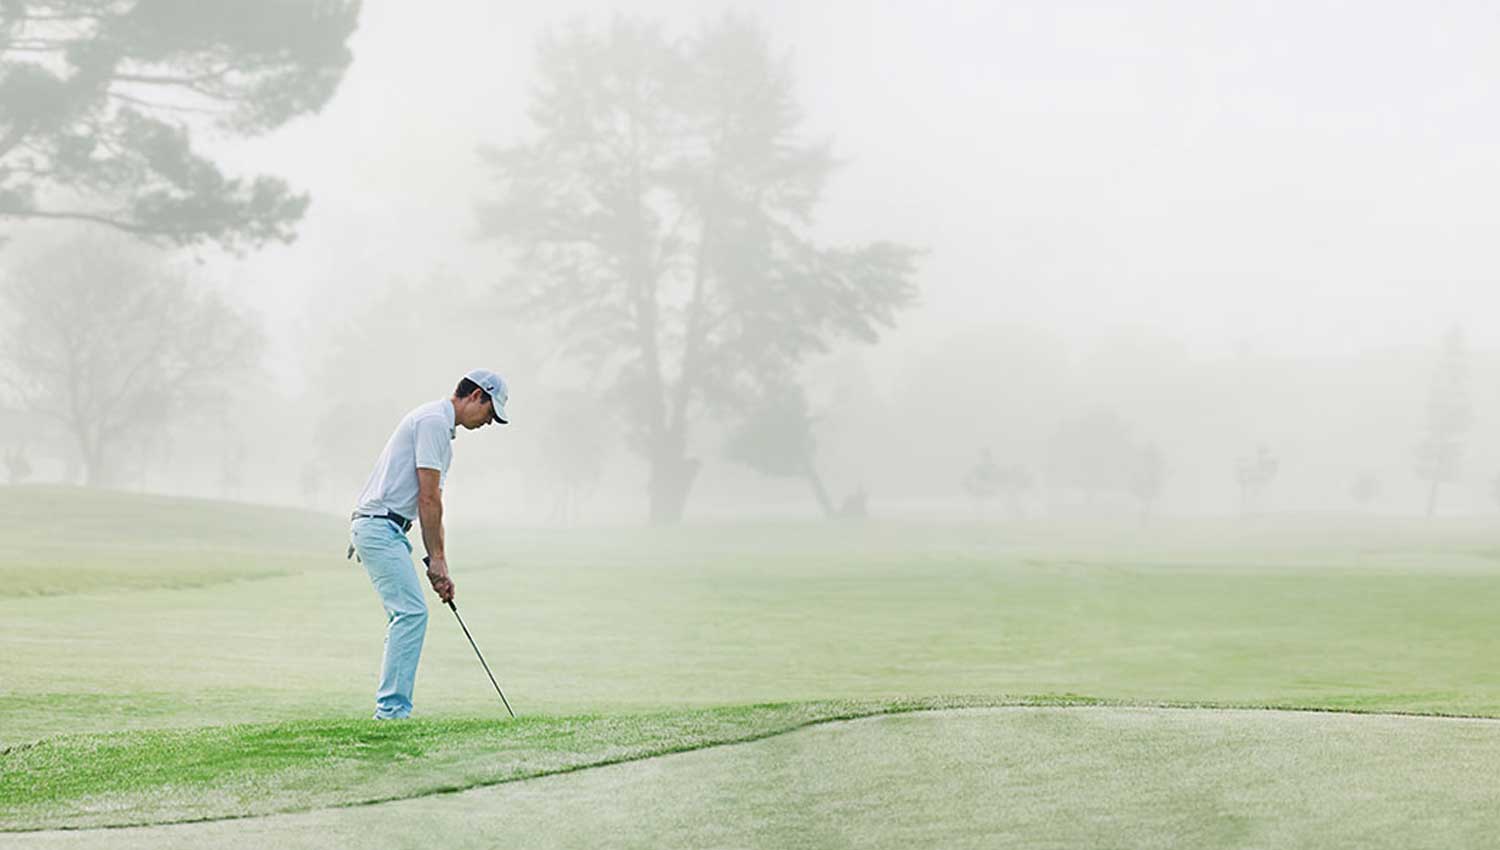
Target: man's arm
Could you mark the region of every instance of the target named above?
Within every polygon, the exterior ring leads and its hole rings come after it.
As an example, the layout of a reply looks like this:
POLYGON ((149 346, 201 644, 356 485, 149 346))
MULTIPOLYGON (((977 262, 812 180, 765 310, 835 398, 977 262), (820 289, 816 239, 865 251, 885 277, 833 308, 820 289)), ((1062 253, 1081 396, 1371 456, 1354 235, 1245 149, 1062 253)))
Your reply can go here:
POLYGON ((440 472, 435 469, 417 468, 419 486, 418 509, 423 542, 428 555, 427 575, 434 590, 445 604, 453 599, 454 585, 449 575, 445 556, 440 472))

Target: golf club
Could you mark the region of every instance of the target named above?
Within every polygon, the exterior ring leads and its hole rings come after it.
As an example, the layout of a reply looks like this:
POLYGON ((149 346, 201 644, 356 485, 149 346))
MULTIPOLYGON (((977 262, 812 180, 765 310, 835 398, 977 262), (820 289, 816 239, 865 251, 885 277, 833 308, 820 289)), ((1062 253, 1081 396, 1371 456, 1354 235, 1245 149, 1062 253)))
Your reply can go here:
MULTIPOLYGON (((515 715, 493 674, 489 668, 457 609, 455 604, 450 599, 447 604, 453 612, 491 681, 495 689, 499 695, 511 718, 515 719, 515 715)), ((430 557, 423 556, 423 562, 430 567, 430 557)))

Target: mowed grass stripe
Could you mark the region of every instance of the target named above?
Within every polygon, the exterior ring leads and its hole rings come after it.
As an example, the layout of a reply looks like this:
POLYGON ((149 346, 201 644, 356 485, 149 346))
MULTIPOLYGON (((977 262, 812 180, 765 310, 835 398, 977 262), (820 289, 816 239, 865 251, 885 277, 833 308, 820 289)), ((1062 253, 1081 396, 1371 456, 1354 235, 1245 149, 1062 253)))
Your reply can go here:
MULTIPOLYGON (((131 826, 229 819, 380 803, 452 792, 723 745, 754 741, 829 722, 917 712, 988 708, 1106 708, 1266 710, 1331 713, 1328 709, 1290 706, 1219 706, 1185 703, 1142 706, 1078 696, 1045 696, 1021 698, 949 697, 884 701, 820 701, 611 716, 527 717, 508 722, 488 719, 415 720, 387 724, 371 720, 302 722, 67 736, 0 750, 0 831, 21 831, 131 826)), ((1379 716, 1448 717, 1452 716, 1383 714, 1379 716)))

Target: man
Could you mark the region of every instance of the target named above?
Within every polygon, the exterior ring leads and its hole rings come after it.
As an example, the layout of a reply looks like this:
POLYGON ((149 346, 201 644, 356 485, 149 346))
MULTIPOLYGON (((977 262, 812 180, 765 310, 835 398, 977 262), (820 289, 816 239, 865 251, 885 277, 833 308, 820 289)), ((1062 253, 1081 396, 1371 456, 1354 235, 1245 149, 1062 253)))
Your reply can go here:
POLYGON ((375 719, 405 718, 411 714, 415 675, 425 636, 428 609, 411 559, 412 547, 406 535, 417 516, 428 559, 427 579, 444 604, 454 599, 454 583, 449 574, 444 547, 442 492, 452 455, 452 444, 458 424, 471 431, 493 422, 508 424, 505 406, 508 396, 506 384, 495 372, 476 368, 462 378, 452 397, 422 405, 405 415, 386 444, 353 512, 350 555, 358 554, 386 611, 388 623, 382 669, 376 696, 375 719))

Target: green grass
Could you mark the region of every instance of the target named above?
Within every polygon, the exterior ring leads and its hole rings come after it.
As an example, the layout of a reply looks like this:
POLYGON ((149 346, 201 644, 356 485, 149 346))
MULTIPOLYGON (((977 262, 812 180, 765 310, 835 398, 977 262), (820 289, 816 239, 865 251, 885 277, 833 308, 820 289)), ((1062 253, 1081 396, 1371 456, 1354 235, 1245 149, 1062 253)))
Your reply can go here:
MULTIPOLYGON (((1111 709, 1117 712, 1165 711, 1158 723, 1197 723, 1170 715, 1203 713, 1248 724, 1265 724, 1253 711, 1274 712, 1274 708, 1205 709, 1197 706, 1123 707, 1081 697, 998 698, 956 697, 891 701, 825 701, 635 714, 527 717, 512 721, 496 719, 411 720, 400 724, 367 720, 310 721, 62 736, 0 750, 0 831, 190 822, 373 804, 446 793, 782 735, 814 725, 884 715, 991 708, 1111 709)), ((1294 721, 1344 728, 1361 722, 1388 731, 1397 750, 1404 738, 1423 740, 1422 722, 1445 718, 1383 715, 1357 720, 1347 715, 1340 720, 1294 721)), ((1483 726, 1483 743, 1500 755, 1500 722, 1483 726)), ((1074 720, 1049 713, 1050 724, 1066 726, 1074 720)))
MULTIPOLYGON (((724 531, 710 545, 679 537, 662 541, 508 534, 505 560, 481 554, 478 535, 453 532, 453 563, 464 617, 520 712, 574 714, 823 699, 883 699, 947 693, 1072 693, 1136 701, 1270 702, 1312 706, 1500 714, 1500 632, 1492 624, 1500 603, 1500 571, 1494 562, 1461 552, 1430 556, 1393 548, 1378 556, 1300 551, 1284 555, 1232 554, 1111 557, 1100 550, 1044 555, 1008 542, 905 540, 893 530, 832 529, 808 529, 776 550, 748 528, 742 553, 724 531)), ((360 567, 342 559, 343 538, 332 532, 303 572, 203 586, 0 599, 0 745, 70 732, 362 716, 368 711, 385 619, 360 567)), ((417 686, 419 715, 472 716, 493 711, 494 696, 451 615, 435 608, 417 686)))
POLYGON ((524 717, 514 721, 491 719, 415 720, 399 723, 358 720, 318 721, 63 736, 0 750, 0 830, 163 823, 298 811, 409 798, 766 737, 818 723, 894 712, 995 704, 1091 704, 1082 700, 1050 699, 1019 701, 952 698, 883 703, 831 701, 638 714, 524 717))
POLYGON ((416 776, 418 789, 453 788, 614 759, 611 742, 636 755, 768 734, 820 715, 962 692, 989 703, 1013 694, 1081 695, 1115 704, 1253 705, 1500 716, 1500 632, 1492 624, 1500 603, 1500 533, 1481 522, 1404 523, 1360 518, 1263 518, 1251 523, 1187 522, 1146 529, 1097 525, 767 524, 686 528, 667 532, 450 529, 450 554, 464 616, 524 721, 494 724, 502 710, 451 615, 435 606, 416 692, 418 720, 378 741, 365 737, 385 618, 360 566, 343 560, 344 522, 292 511, 53 488, 0 489, 0 746, 9 746, 0 780, 0 809, 12 826, 139 822, 242 814, 404 796, 380 783, 416 776))
POLYGON ((287 847, 313 847, 312 834, 330 844, 354 846, 361 832, 407 848, 440 831, 458 847, 669 847, 862 848, 1352 848, 1455 848, 1491 846, 1500 820, 1500 727, 1487 723, 1295 714, 1066 709, 908 715, 817 727, 741 747, 721 748, 439 798, 428 798, 367 810, 326 812, 267 820, 233 832, 190 829, 166 846, 185 846, 210 834, 287 847))
POLYGON ((296 574, 318 565, 317 548, 341 529, 337 519, 292 510, 52 486, 0 487, 0 582, 0 597, 40 596, 202 586, 296 574))
MULTIPOLYGON (((538 765, 548 776, 371 805, 311 809, 301 813, 163 827, 6 835, 7 848, 337 847, 348 846, 487 848, 500 847, 1031 848, 1062 847, 1452 848, 1489 846, 1500 821, 1500 724, 1495 721, 1335 714, 1070 706, 908 713, 812 726, 743 743, 630 761, 643 725, 666 732, 662 717, 631 724, 579 718, 582 730, 542 729, 555 719, 501 732, 433 722, 408 724, 390 740, 365 740, 385 766, 372 780, 391 784, 450 737, 495 746, 492 762, 538 765), (578 771, 571 754, 621 743, 604 765, 578 771)), ((362 736, 358 730, 307 727, 278 730, 258 748, 326 759, 325 745, 343 753, 362 736)), ((665 738, 668 745, 725 728, 743 730, 747 717, 697 716, 665 738)), ((222 754, 229 769, 244 769, 232 749, 222 754)), ((261 799, 254 784, 238 787, 251 802, 261 799)), ((161 793, 185 797, 181 788, 162 788, 161 793)))

